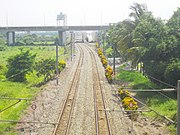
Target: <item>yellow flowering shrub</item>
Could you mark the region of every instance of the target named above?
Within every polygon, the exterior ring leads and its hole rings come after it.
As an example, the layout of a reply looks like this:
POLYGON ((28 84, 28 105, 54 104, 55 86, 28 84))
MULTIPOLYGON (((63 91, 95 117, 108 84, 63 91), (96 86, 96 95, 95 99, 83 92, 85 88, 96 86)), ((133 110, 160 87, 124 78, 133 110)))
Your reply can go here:
POLYGON ((112 68, 108 65, 106 68, 105 73, 105 75, 109 83, 112 83, 112 76, 113 72, 112 68))
POLYGON ((101 57, 103 55, 102 50, 101 48, 98 48, 98 55, 101 57))
POLYGON ((120 96, 122 100, 126 97, 130 97, 128 95, 131 93, 127 90, 125 90, 119 89, 118 92, 119 97, 120 96))
POLYGON ((131 93, 127 90, 123 90, 121 87, 118 92, 118 95, 121 97, 122 101, 122 105, 125 110, 129 115, 130 113, 130 116, 128 117, 132 118, 130 119, 136 121, 138 117, 138 112, 131 112, 127 110, 137 110, 138 108, 137 102, 131 97, 129 96, 130 94, 131 93))
POLYGON ((101 59, 101 61, 105 69, 105 75, 109 83, 112 83, 113 77, 112 78, 113 70, 109 65, 108 67, 108 62, 105 56, 104 56, 101 48, 98 48, 98 52, 97 52, 99 56, 101 59))
POLYGON ((106 70, 106 74, 107 73, 111 75, 113 74, 113 69, 108 65, 106 68, 105 72, 106 70))
POLYGON ((60 60, 59 63, 58 68, 60 72, 66 67, 66 62, 64 60, 60 60))
POLYGON ((102 61, 103 66, 106 67, 107 67, 108 62, 106 61, 108 60, 104 59, 102 61))
POLYGON ((101 61, 104 67, 105 68, 106 68, 108 63, 106 58, 103 54, 101 57, 101 61))
POLYGON ((97 43, 95 44, 98 49, 99 45, 99 44, 97 43))
POLYGON ((125 110, 137 110, 138 108, 138 106, 136 100, 135 102, 133 98, 129 97, 125 97, 122 101, 122 104, 125 110))
POLYGON ((59 65, 63 67, 64 69, 66 66, 66 62, 64 60, 60 60, 59 63, 59 65))
POLYGON ((130 94, 131 93, 127 90, 123 90, 121 87, 118 91, 118 95, 120 96, 122 101, 122 105, 125 110, 137 110, 138 108, 137 102, 131 97, 129 96, 130 94))
POLYGON ((107 59, 106 58, 103 54, 99 57, 101 58, 101 63, 103 59, 107 59))

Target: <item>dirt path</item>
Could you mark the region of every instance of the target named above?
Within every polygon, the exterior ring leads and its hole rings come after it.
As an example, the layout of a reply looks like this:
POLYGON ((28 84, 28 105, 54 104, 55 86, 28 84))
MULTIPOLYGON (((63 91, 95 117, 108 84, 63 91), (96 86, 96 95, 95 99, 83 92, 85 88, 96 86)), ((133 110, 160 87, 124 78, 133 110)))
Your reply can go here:
MULTIPOLYGON (((77 48, 79 45, 83 48, 84 54, 84 59, 81 68, 79 84, 75 101, 75 104, 72 113, 70 125, 68 132, 69 135, 95 135, 95 121, 94 110, 93 87, 93 81, 92 60, 90 54, 86 48, 87 44, 76 44, 77 48)), ((133 123, 133 130, 132 128, 132 124, 131 120, 122 113, 121 106, 118 99, 115 94, 112 86, 108 84, 104 74, 104 70, 100 61, 95 51, 93 52, 96 56, 96 62, 97 62, 100 79, 100 84, 103 89, 103 93, 105 98, 105 102, 107 109, 114 110, 114 109, 119 111, 107 111, 108 117, 112 130, 112 135, 155 135, 168 134, 163 125, 157 126, 150 124, 153 122, 148 122, 147 119, 141 119, 133 123)), ((73 60, 73 62, 69 62, 66 69, 61 73, 60 79, 60 83, 57 87, 55 80, 48 83, 44 89, 38 94, 36 100, 32 103, 36 104, 37 108, 35 111, 35 121, 43 122, 56 123, 59 113, 62 108, 63 101, 64 101, 71 82, 72 82, 73 76, 75 74, 75 70, 78 64, 78 60, 80 56, 80 52, 76 50, 76 55, 73 60)), ((18 124, 17 128, 19 135, 31 135, 29 134, 38 135, 51 135, 55 126, 56 125, 50 124, 18 124), (33 130, 35 125, 35 131, 33 130)), ((30 106, 24 115, 21 120, 24 121, 33 121, 33 112, 30 106)), ((94 45, 90 45, 90 49, 94 49, 94 45)))

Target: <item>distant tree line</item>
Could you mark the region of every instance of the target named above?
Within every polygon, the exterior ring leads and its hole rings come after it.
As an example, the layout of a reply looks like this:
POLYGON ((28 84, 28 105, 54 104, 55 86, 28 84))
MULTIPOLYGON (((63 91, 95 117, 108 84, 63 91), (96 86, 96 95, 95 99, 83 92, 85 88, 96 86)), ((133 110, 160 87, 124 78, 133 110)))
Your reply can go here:
POLYGON ((55 42, 55 40, 57 37, 58 36, 48 35, 43 35, 31 34, 28 34, 24 35, 18 35, 16 38, 16 45, 43 45, 43 44, 45 45, 50 44, 51 41, 51 44, 55 42))
POLYGON ((4 37, 4 35, 2 34, 0 34, 0 51, 2 51, 6 50, 7 45, 6 44, 4 37))
MULTIPOLYGON (((130 19, 126 19, 116 24, 112 25, 106 34, 107 40, 111 43, 115 45, 118 51, 123 58, 128 61, 132 61, 132 66, 136 67, 140 64, 146 74, 158 79, 169 83, 176 86, 178 78, 180 80, 180 8, 177 9, 169 20, 165 21, 160 18, 155 18, 149 10, 148 12, 147 6, 142 4, 135 3, 129 8, 133 11, 129 15, 130 19)), ((150 80, 154 81, 151 77, 150 80)))

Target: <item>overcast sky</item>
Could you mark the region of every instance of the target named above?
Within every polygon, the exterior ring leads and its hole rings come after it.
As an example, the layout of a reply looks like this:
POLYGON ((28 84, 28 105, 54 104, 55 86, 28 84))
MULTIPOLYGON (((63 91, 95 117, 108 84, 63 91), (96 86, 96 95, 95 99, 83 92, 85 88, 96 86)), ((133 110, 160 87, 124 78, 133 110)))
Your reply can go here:
POLYGON ((61 12, 67 14, 67 25, 102 25, 110 23, 115 23, 123 20, 129 17, 127 15, 132 11, 128 8, 134 3, 132 2, 137 2, 141 4, 144 3, 147 5, 149 11, 152 11, 155 16, 164 19, 169 19, 173 12, 177 10, 177 7, 180 7, 180 0, 124 0, 0 0, 0 26, 45 26, 43 25, 50 26, 56 26, 56 21, 57 15, 61 12))

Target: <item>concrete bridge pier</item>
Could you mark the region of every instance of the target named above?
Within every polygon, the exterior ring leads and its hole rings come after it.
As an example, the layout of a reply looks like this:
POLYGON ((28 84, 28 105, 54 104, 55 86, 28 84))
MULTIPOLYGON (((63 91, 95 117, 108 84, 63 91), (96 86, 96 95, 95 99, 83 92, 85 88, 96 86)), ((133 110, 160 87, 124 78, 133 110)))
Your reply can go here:
POLYGON ((59 45, 61 46, 65 45, 66 39, 66 32, 64 31, 58 31, 58 35, 59 45))
POLYGON ((63 31, 58 31, 58 35, 59 45, 62 46, 63 44, 63 31))
POLYGON ((15 32, 13 31, 11 32, 7 32, 7 43, 10 47, 10 45, 14 45, 15 43, 15 32))

